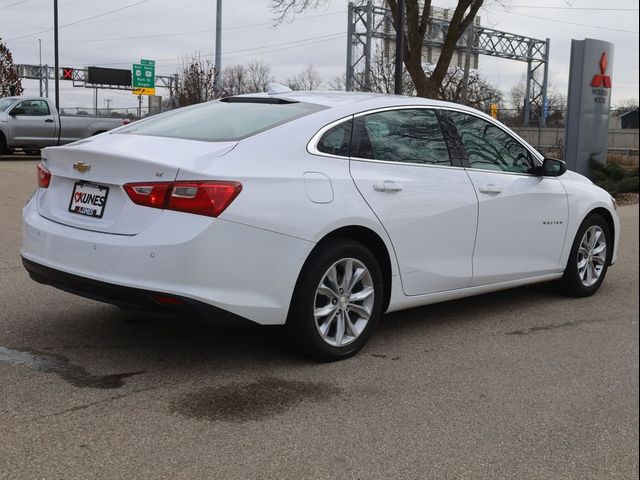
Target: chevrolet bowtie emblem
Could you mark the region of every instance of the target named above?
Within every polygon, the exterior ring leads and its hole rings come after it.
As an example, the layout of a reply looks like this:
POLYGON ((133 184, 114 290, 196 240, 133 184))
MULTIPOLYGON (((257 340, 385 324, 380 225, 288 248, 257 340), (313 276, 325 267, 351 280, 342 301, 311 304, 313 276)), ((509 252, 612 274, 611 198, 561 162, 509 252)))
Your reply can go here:
POLYGON ((91 169, 91 165, 87 164, 83 162, 75 162, 73 165, 73 169, 76 170, 81 173, 85 173, 91 169))

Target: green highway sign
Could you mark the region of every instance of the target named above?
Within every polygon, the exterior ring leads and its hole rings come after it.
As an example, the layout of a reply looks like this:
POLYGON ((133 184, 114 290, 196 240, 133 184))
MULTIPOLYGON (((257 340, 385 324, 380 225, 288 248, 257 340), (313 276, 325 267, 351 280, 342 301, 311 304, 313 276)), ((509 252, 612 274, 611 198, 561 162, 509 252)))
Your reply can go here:
POLYGON ((132 73, 132 85, 134 92, 142 90, 145 92, 141 94, 151 94, 152 96, 151 90, 155 91, 155 61, 142 59, 139 64, 133 64, 132 73))

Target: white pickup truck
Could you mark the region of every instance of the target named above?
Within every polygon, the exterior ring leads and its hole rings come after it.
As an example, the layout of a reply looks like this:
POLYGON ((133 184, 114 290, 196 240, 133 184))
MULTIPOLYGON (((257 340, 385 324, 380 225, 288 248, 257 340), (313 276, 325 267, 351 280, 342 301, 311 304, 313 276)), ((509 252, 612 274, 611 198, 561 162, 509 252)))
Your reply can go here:
POLYGON ((8 154, 19 148, 28 154, 37 154, 41 148, 69 143, 84 138, 107 131, 130 122, 126 119, 102 117, 60 115, 51 101, 45 98, 37 97, 6 97, 0 99, 0 156, 8 154))

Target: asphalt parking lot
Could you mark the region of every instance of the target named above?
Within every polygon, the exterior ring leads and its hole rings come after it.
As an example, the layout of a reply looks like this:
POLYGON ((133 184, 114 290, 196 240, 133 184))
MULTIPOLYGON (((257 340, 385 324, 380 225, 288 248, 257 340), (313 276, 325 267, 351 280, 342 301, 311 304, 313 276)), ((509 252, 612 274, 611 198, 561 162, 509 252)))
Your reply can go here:
POLYGON ((577 300, 557 295, 553 284, 534 286, 386 315, 368 346, 355 358, 333 364, 314 364, 282 348, 279 329, 218 327, 193 318, 154 318, 124 313, 114 307, 84 299, 32 282, 22 267, 19 257, 21 208, 33 191, 36 179, 35 160, 21 157, 0 161, 0 479, 42 478, 383 479, 397 478, 578 479, 638 478, 638 204, 619 208, 623 230, 620 259, 595 297, 577 300))

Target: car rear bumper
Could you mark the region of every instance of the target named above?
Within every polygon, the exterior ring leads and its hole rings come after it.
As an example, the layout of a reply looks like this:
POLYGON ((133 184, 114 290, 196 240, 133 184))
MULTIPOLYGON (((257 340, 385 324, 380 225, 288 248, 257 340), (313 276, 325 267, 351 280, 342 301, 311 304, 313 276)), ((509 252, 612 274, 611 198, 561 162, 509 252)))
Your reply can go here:
POLYGON ((179 298, 190 308, 206 313, 208 305, 214 313, 218 309, 260 324, 271 325, 285 323, 294 286, 301 268, 313 246, 311 242, 229 221, 176 212, 165 211, 148 229, 137 235, 115 235, 89 231, 63 225, 44 218, 38 213, 33 198, 23 210, 23 243, 21 251, 24 265, 35 280, 87 297, 132 308, 158 309, 159 305, 154 295, 159 294, 179 298))
POLYGON ((147 312, 176 314, 190 312, 195 313, 204 318, 233 323, 242 323, 248 320, 208 304, 183 297, 171 296, 172 303, 165 303, 160 300, 167 297, 164 293, 117 285, 83 277, 56 270, 23 258, 22 262, 30 277, 36 282, 47 285, 87 298, 133 310, 139 310, 147 312))

